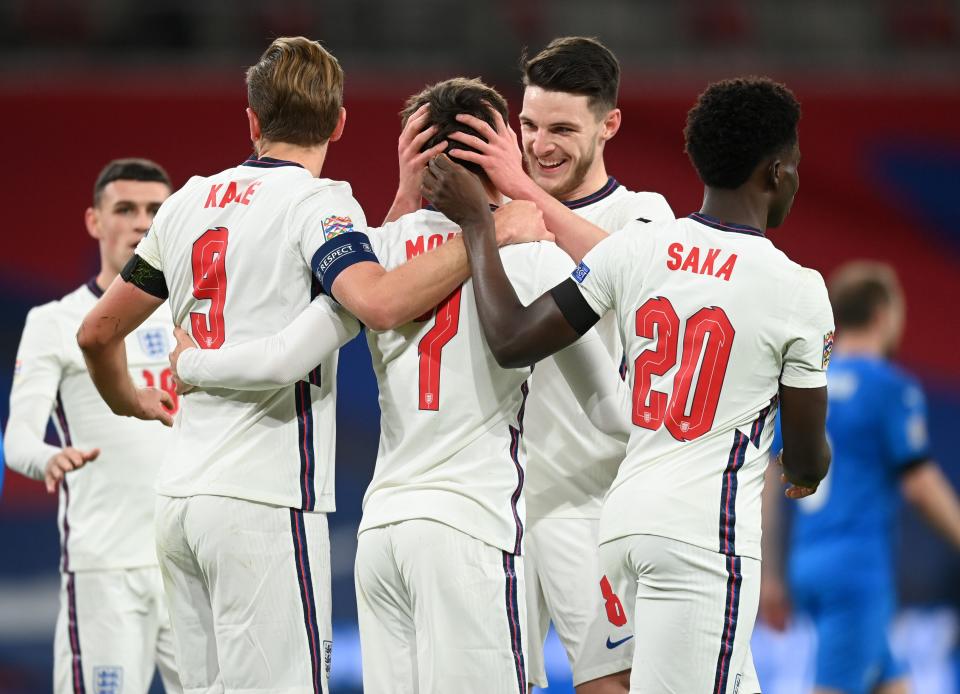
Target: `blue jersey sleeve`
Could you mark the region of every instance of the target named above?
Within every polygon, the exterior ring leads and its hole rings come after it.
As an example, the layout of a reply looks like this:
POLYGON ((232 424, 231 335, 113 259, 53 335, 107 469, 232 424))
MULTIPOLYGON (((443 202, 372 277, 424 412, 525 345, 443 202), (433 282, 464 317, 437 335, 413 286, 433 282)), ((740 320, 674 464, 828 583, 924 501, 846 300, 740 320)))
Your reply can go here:
POLYGON ((777 456, 782 451, 783 445, 779 412, 775 421, 774 436, 770 450, 770 456, 777 456))
POLYGON ((889 465, 895 470, 930 457, 925 397, 919 385, 911 378, 898 374, 891 384, 889 394, 884 405, 884 430, 888 454, 889 465))

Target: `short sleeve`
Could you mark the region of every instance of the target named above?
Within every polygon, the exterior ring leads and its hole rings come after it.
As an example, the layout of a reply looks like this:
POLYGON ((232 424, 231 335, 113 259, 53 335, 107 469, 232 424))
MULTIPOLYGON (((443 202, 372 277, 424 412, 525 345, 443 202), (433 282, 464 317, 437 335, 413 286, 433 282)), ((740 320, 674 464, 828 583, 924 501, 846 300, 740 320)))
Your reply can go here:
POLYGON ((158 222, 162 219, 159 211, 149 230, 139 243, 135 252, 140 258, 153 268, 162 272, 163 268, 160 249, 159 237, 161 233, 158 222))
POLYGON ((892 384, 883 408, 884 428, 889 455, 890 464, 896 469, 930 458, 930 454, 925 397, 921 388, 913 379, 901 375, 892 384))
POLYGON ((788 323, 780 383, 788 387, 807 388, 822 387, 826 385, 826 370, 832 353, 834 337, 834 325, 833 316, 826 288, 822 278, 816 271, 804 268, 799 281, 793 292, 793 308, 788 323))
POLYGON ((571 272, 576 266, 573 260, 561 249, 555 243, 545 242, 539 242, 536 270, 533 276, 530 290, 531 296, 527 297, 521 296, 519 297, 524 304, 529 304, 538 297, 569 277, 571 272))
POLYGON ((300 254, 322 286, 325 293, 332 296, 330 288, 338 275, 348 267, 359 262, 377 262, 377 258, 370 243, 365 216, 359 204, 351 195, 349 187, 343 183, 323 188, 302 202, 297 216, 302 220, 299 224, 297 242, 300 254))
POLYGON ((590 308, 600 317, 613 308, 617 290, 616 282, 620 272, 620 264, 630 252, 625 248, 627 235, 611 235, 599 243, 585 255, 582 261, 574 270, 571 276, 590 308))

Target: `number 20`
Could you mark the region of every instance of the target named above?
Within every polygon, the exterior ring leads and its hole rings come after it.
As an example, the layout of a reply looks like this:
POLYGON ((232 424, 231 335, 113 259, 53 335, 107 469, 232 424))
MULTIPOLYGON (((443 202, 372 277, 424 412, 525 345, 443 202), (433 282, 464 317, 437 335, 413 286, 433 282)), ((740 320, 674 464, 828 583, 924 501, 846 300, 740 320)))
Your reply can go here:
POLYGON ((700 437, 712 428, 731 351, 735 331, 723 309, 718 307, 704 307, 688 318, 685 324, 679 368, 673 380, 672 394, 652 390, 652 377, 664 375, 676 365, 680 343, 680 320, 670 301, 662 296, 647 301, 636 313, 636 336, 656 340, 656 347, 642 351, 635 360, 632 421, 635 425, 654 431, 665 423, 668 431, 676 440, 689 441, 700 437), (695 388, 692 382, 699 371, 695 388), (692 387, 693 395, 687 412, 692 387))

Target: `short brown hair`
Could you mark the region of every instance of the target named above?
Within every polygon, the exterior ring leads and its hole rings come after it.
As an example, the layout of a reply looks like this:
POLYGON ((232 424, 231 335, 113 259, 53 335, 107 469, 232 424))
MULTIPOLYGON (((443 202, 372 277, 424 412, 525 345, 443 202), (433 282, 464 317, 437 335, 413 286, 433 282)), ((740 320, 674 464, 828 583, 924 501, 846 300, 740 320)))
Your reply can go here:
POLYGON ((587 96, 589 106, 599 118, 616 107, 618 97, 620 77, 620 65, 613 53, 596 38, 572 36, 554 39, 541 51, 529 60, 525 49, 521 57, 524 86, 536 86, 548 91, 555 91, 587 96))
POLYGON ((124 158, 110 161, 100 172, 95 182, 93 193, 93 206, 98 207, 102 197, 103 191, 108 184, 118 180, 129 180, 147 182, 157 182, 162 183, 172 190, 171 181, 166 171, 158 163, 142 158, 124 158))
MULTIPOLYGON (((408 99, 401 116, 404 125, 414 112, 424 104, 429 105, 429 124, 437 126, 438 130, 423 146, 422 152, 445 140, 449 141, 446 152, 456 149, 476 151, 462 143, 448 138, 452 132, 464 132, 484 139, 475 130, 456 120, 456 115, 462 113, 470 114, 495 127, 495 121, 491 109, 497 111, 506 123, 509 117, 507 102, 501 94, 477 78, 457 77, 431 85, 408 99)), ((475 173, 485 178, 484 170, 478 165, 461 160, 456 161, 475 173)))
POLYGON ((246 77, 249 105, 259 118, 263 138, 269 141, 305 146, 321 144, 328 140, 336 127, 343 101, 343 72, 336 58, 317 42, 301 37, 283 37, 275 39, 256 64, 248 69, 246 77))
POLYGON ((862 328, 868 325, 874 318, 878 309, 882 307, 901 307, 903 302, 902 290, 894 269, 888 264, 876 261, 859 260, 847 263, 838 268, 830 277, 829 286, 829 293, 837 328, 862 328))

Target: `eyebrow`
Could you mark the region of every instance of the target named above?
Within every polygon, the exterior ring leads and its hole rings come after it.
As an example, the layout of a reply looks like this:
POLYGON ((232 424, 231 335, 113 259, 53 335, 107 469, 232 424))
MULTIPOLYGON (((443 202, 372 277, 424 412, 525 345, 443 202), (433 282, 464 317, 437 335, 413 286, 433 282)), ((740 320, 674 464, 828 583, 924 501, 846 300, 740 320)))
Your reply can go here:
MULTIPOLYGON (((542 127, 557 127, 580 128, 579 124, 573 122, 561 121, 552 122, 547 123, 542 127)), ((519 118, 521 122, 529 122, 534 123, 533 119, 528 116, 521 114, 519 118)))

